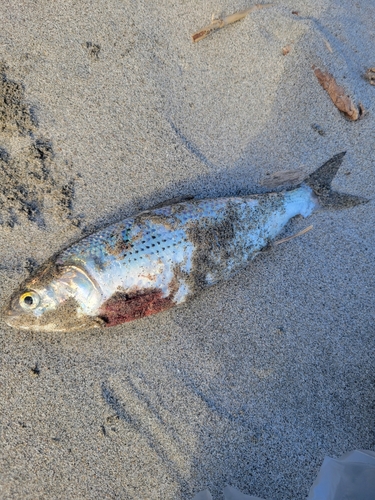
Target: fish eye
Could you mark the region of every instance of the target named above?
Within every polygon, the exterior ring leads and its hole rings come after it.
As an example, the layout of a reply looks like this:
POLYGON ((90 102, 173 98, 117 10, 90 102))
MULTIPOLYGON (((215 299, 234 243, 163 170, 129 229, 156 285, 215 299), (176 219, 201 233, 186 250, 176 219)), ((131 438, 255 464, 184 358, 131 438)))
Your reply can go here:
POLYGON ((26 310, 31 310, 37 307, 40 302, 40 298, 38 294, 36 292, 32 291, 27 291, 20 296, 19 302, 22 308, 26 310))

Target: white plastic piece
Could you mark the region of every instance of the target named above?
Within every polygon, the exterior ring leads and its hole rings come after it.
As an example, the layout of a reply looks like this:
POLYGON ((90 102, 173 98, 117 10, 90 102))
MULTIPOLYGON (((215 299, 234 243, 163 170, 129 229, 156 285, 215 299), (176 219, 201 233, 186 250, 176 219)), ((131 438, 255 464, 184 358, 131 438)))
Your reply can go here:
MULTIPOLYGON (((310 490, 307 500, 375 500, 375 452, 367 450, 355 450, 344 455, 339 459, 333 459, 329 457, 325 457, 319 473, 310 490)), ((224 495, 224 500, 263 500, 262 498, 244 494, 230 486, 226 486, 223 491, 224 495)), ((195 496, 192 500, 212 500, 212 496, 207 488, 195 496)))
POLYGON ((213 500, 211 495, 208 489, 205 490, 200 492, 195 496, 194 496, 193 500, 213 500))
POLYGON ((371 451, 366 451, 356 450, 342 456, 340 459, 333 459, 329 457, 325 457, 319 473, 310 490, 307 500, 375 500, 375 453, 371 451))

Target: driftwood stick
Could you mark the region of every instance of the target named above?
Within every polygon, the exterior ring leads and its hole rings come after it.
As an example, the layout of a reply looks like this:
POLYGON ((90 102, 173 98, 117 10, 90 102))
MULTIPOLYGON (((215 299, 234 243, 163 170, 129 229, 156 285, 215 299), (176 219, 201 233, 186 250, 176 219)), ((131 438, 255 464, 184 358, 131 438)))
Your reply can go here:
POLYGON ((230 24, 232 24, 243 19, 250 13, 256 10, 269 7, 274 4, 270 3, 268 4, 257 4, 245 10, 237 12, 223 18, 219 19, 213 19, 210 24, 201 29, 197 32, 192 35, 192 41, 197 42, 205 38, 212 32, 216 30, 224 27, 230 24))
POLYGON ((313 229, 313 225, 311 225, 309 226, 295 234, 285 238, 278 240, 274 242, 274 245, 279 245, 279 244, 287 242, 308 232, 313 229))
POLYGON ((363 114, 361 108, 358 108, 347 94, 345 90, 342 86, 338 85, 334 77, 329 72, 325 72, 314 66, 312 68, 320 84, 323 88, 328 94, 334 104, 341 112, 345 114, 348 119, 354 121, 358 120, 363 114))

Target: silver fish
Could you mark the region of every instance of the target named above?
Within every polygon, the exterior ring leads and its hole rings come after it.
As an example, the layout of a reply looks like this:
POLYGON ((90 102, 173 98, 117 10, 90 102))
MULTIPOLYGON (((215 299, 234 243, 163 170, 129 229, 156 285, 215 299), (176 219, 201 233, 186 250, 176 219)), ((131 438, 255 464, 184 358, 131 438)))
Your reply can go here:
POLYGON ((187 301, 203 288, 229 278, 241 269, 278 235, 290 219, 298 215, 306 217, 319 207, 336 208, 354 206, 368 200, 332 191, 330 185, 346 153, 339 153, 312 174, 298 187, 286 191, 240 197, 185 201, 151 209, 112 225, 81 240, 64 250, 48 262, 21 286, 20 290, 13 295, 4 313, 5 321, 15 328, 39 331, 68 331, 104 326, 109 327, 160 312, 187 301))

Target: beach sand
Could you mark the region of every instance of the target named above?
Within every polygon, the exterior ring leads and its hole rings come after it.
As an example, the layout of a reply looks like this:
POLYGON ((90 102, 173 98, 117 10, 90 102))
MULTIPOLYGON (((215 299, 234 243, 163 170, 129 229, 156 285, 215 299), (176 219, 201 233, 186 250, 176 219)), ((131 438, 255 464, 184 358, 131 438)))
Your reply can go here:
POLYGON ((136 2, 115 0, 47 2, 3 0, 1 7, 0 55, 3 99, 0 112, 0 292, 1 306, 33 268, 88 232, 176 196, 211 197, 260 192, 263 180, 276 171, 302 169, 307 175, 339 151, 348 151, 333 188, 368 198, 370 203, 343 211, 323 211, 291 221, 283 236, 291 235, 313 223, 314 230, 259 255, 245 270, 229 281, 208 289, 188 305, 112 329, 67 333, 32 333, 13 330, 1 321, 0 352, 0 495, 2 499, 189 499, 207 487, 218 500, 226 483, 265 500, 305 499, 325 455, 336 457, 354 449, 375 449, 374 255, 375 137, 375 87, 362 77, 367 68, 374 66, 374 2, 341 0, 276 0, 273 7, 252 12, 249 16, 193 45, 190 35, 210 22, 212 15, 226 15, 250 6, 245 1, 174 1, 136 2), (367 112, 363 119, 352 123, 338 111, 313 74, 313 65, 332 73, 357 104, 360 100, 367 112), (283 55, 282 49, 290 44, 290 53, 283 55))

